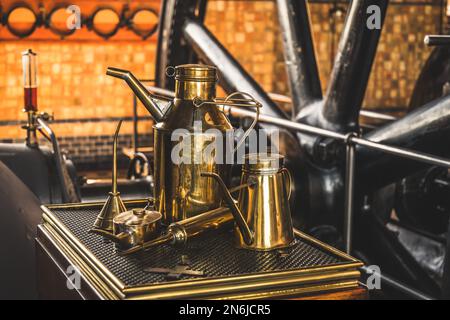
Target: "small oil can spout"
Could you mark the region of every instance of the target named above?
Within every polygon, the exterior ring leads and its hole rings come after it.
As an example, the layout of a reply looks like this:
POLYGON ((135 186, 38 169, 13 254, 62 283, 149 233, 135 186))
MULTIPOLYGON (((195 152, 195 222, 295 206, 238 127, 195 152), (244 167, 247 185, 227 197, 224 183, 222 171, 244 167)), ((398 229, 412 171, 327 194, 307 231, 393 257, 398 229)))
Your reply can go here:
POLYGON ((118 78, 124 80, 149 112, 153 118, 157 122, 161 122, 163 118, 163 113, 155 101, 153 96, 137 78, 129 71, 116 68, 112 67, 108 67, 106 73, 107 75, 118 78))

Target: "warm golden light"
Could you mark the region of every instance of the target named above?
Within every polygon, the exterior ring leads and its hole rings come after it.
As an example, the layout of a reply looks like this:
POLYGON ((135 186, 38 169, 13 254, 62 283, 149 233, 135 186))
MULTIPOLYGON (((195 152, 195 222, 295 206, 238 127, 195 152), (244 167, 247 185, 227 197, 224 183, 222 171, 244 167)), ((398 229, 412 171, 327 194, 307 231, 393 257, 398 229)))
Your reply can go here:
POLYGON ((144 9, 137 12, 136 13, 133 18, 133 24, 137 30, 144 32, 150 32, 155 26, 158 22, 158 16, 153 12, 147 9, 144 9))
POLYGON ((70 18, 72 14, 71 13, 66 11, 66 8, 62 8, 55 10, 52 14, 50 19, 50 23, 51 27, 62 32, 64 32, 68 31, 67 24, 68 19, 70 18))
POLYGON ((36 18, 34 14, 30 9, 22 7, 18 7, 11 12, 8 18, 8 23, 10 27, 19 32, 26 32, 33 28, 33 26, 36 22, 36 18))
POLYGON ((120 21, 120 19, 116 12, 110 9, 102 9, 96 13, 93 20, 93 24, 94 26, 97 31, 102 33, 107 34, 114 31, 115 27, 116 28, 120 21))

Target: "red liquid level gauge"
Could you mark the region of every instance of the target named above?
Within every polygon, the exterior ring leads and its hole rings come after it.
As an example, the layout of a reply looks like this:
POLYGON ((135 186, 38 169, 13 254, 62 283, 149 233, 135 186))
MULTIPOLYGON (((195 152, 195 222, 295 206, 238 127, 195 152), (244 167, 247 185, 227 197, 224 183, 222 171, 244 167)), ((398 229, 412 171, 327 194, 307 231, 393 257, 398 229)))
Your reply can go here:
POLYGON ((22 55, 23 77, 24 85, 24 107, 25 111, 37 111, 37 88, 36 65, 36 54, 30 49, 23 52, 22 55))

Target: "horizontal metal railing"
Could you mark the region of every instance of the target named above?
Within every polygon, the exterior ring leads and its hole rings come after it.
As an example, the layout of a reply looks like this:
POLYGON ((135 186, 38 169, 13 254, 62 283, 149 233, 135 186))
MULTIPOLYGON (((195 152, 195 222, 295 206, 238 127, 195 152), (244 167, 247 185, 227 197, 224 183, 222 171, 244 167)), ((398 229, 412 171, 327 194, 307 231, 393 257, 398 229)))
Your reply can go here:
MULTIPOLYGON (((352 133, 348 134, 344 134, 321 128, 288 120, 260 114, 258 120, 260 122, 277 125, 289 129, 305 133, 313 134, 342 141, 343 142, 349 144, 354 144, 388 153, 433 165, 450 168, 450 159, 434 156, 429 154, 411 150, 404 148, 388 145, 368 140, 357 136, 352 133)), ((246 110, 238 108, 234 108, 225 106, 223 110, 233 116, 254 118, 256 116, 256 112, 250 110, 246 110)))

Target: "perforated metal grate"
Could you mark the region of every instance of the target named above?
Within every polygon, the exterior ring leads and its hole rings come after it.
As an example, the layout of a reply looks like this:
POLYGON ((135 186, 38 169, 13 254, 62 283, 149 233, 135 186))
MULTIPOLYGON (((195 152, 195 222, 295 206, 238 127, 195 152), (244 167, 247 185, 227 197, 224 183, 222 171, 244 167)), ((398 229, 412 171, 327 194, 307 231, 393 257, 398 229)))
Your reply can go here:
MULTIPOLYGON (((206 234, 198 239, 192 239, 185 248, 174 248, 168 245, 161 246, 148 251, 136 253, 129 256, 119 256, 113 243, 107 242, 99 235, 88 233, 100 209, 100 207, 90 208, 53 209, 51 211, 84 245, 90 251, 119 279, 127 286, 132 286, 155 283, 167 282, 166 276, 162 274, 145 272, 145 268, 167 268, 171 269, 181 262, 181 256, 186 255, 190 262, 190 269, 204 271, 206 277, 222 277, 265 272, 295 270, 306 267, 323 266, 345 262, 343 259, 301 240, 296 240, 292 246, 281 251, 261 252, 239 249, 234 246, 232 231, 223 231, 206 234)), ((182 276, 181 279, 193 278, 191 276, 182 276)))

